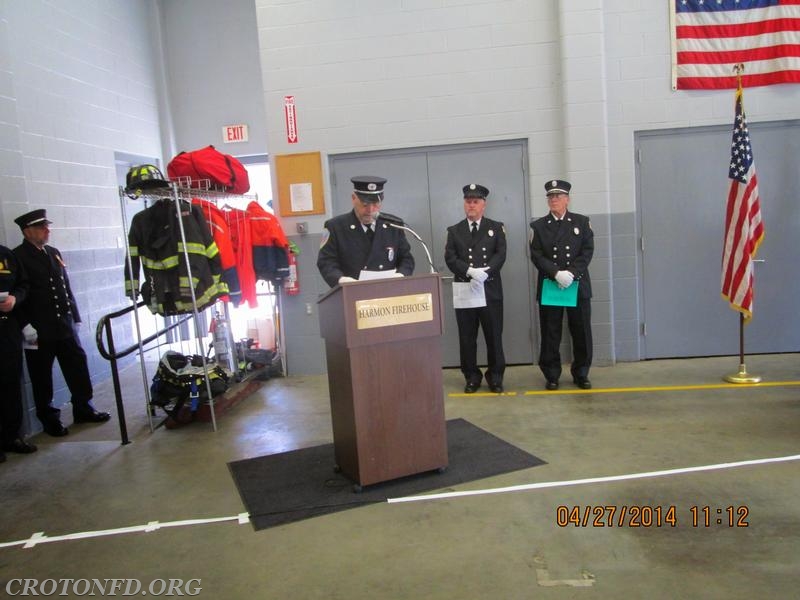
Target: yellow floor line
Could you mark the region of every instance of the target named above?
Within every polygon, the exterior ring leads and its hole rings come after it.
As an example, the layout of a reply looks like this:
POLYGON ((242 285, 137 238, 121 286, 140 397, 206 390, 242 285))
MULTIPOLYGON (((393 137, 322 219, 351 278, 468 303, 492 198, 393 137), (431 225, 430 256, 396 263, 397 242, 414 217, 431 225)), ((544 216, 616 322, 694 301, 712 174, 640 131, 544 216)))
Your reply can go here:
MULTIPOLYGON (((777 381, 746 384, 727 383, 711 384, 698 384, 663 386, 645 386, 631 387, 597 388, 588 390, 567 388, 554 391, 546 390, 530 390, 521 392, 524 396, 538 395, 569 394, 590 394, 613 393, 648 392, 678 391, 695 390, 724 389, 760 388, 773 387, 800 386, 800 381, 777 381)), ((519 393, 511 391, 498 394, 487 392, 479 392, 470 394, 462 393, 449 393, 447 397, 481 397, 504 396, 515 396, 519 393)))

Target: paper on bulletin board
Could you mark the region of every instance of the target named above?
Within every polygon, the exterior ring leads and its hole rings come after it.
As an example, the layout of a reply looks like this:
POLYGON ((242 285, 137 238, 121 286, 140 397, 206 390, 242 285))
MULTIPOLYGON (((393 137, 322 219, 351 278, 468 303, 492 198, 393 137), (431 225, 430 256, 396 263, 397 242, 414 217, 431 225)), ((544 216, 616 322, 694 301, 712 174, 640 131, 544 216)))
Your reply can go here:
POLYGON ((312 183, 294 183, 290 185, 290 196, 291 208, 293 212, 305 212, 313 210, 313 204, 312 183))

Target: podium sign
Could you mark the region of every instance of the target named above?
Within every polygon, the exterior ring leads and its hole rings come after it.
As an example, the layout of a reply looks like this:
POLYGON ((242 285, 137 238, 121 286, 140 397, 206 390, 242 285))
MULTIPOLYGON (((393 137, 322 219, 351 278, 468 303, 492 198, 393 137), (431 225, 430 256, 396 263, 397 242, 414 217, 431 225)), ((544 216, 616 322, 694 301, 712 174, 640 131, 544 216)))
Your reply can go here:
POLYGON ((385 298, 379 298, 356 301, 355 306, 358 329, 363 329, 421 322, 433 320, 432 293, 385 298))
POLYGON ((446 467, 448 463, 443 394, 440 339, 443 329, 440 276, 435 274, 347 283, 329 290, 319 301, 320 330, 325 341, 336 463, 343 473, 360 485, 367 485, 446 467))

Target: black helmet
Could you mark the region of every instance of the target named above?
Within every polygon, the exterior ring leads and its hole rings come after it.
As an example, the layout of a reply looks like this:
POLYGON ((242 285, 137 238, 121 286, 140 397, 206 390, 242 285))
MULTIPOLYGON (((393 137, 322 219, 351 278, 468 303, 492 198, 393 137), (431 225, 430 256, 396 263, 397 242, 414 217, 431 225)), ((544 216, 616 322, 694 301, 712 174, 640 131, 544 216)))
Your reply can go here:
POLYGON ((164 177, 161 171, 154 165, 146 164, 144 165, 138 165, 130 168, 126 177, 126 185, 125 192, 129 195, 133 194, 138 196, 145 190, 169 187, 169 183, 164 177))

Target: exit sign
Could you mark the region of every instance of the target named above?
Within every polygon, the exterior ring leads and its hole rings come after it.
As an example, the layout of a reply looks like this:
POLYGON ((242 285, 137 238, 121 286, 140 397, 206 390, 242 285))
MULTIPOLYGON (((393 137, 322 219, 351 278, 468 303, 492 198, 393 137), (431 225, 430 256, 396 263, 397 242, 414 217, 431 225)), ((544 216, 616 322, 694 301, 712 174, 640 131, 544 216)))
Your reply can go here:
POLYGON ((248 142, 248 126, 244 124, 238 124, 236 125, 230 125, 222 127, 223 133, 223 142, 225 143, 248 142))

